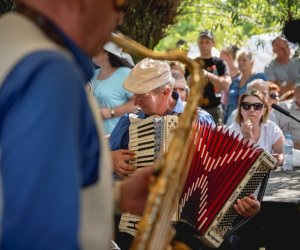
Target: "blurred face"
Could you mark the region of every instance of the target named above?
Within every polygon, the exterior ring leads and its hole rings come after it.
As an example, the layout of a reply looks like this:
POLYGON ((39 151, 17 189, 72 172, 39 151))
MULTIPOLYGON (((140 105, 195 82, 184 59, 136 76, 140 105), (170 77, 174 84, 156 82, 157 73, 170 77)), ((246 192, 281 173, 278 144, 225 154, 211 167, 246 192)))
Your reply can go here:
POLYGON ((246 96, 241 103, 241 116, 243 117, 243 121, 245 121, 249 119, 253 122, 251 123, 257 123, 259 124, 261 119, 263 116, 265 112, 265 108, 263 103, 260 99, 255 96, 246 96))
POLYGON ((284 59, 289 58, 290 54, 290 49, 286 41, 279 39, 275 41, 274 42, 272 46, 273 47, 273 51, 277 56, 277 58, 282 59, 280 58, 284 59))
POLYGON ((143 112, 147 115, 158 115, 162 116, 166 114, 166 112, 168 109, 168 100, 170 91, 165 90, 161 89, 159 89, 143 94, 134 94, 133 98, 134 102, 134 105, 139 106, 143 112))
POLYGON ((279 92, 275 90, 270 90, 269 97, 269 102, 270 108, 273 103, 278 104, 279 102, 279 92))
POLYGON ((233 62, 234 61, 231 55, 225 51, 223 49, 220 53, 220 58, 229 64, 233 62))
POLYGON ((201 57, 211 57, 212 49, 214 45, 214 41, 207 37, 201 37, 198 42, 199 49, 201 54, 201 57))
POLYGON ((238 58, 238 66, 240 71, 243 72, 247 71, 252 70, 253 66, 253 61, 251 60, 250 59, 247 55, 243 54, 241 54, 238 58))
POLYGON ((111 33, 115 31, 120 22, 122 22, 123 18, 122 3, 124 1, 118 0, 81 0, 82 10, 79 14, 80 14, 81 35, 82 46, 89 55, 93 56, 100 52, 105 43, 110 39, 111 33))
POLYGON ((187 90, 186 89, 186 83, 185 79, 177 79, 174 84, 173 91, 177 92, 182 100, 185 101, 186 99, 187 90))

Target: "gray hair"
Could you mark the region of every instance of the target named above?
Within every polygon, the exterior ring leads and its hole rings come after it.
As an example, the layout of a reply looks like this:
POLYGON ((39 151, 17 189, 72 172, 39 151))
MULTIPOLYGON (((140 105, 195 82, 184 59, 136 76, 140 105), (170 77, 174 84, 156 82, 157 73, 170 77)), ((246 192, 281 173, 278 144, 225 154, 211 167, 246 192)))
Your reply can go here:
POLYGON ((239 58, 239 57, 243 55, 249 58, 249 60, 253 61, 253 56, 251 52, 249 50, 245 49, 242 49, 238 51, 236 57, 238 60, 239 58))
POLYGON ((265 97, 268 97, 269 93, 269 86, 268 82, 262 79, 255 79, 253 80, 249 83, 247 85, 247 91, 249 91, 253 89, 259 90, 265 97), (259 89, 261 89, 264 88, 266 89, 266 91, 262 91, 259 89))

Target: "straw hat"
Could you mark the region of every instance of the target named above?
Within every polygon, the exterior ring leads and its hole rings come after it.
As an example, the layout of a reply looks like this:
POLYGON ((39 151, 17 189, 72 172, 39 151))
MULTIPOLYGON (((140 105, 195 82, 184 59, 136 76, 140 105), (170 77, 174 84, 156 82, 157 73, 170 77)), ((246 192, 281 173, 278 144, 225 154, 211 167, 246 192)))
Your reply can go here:
POLYGON ((142 94, 150 92, 152 90, 164 85, 169 82, 174 83, 174 79, 171 74, 171 70, 169 64, 165 61, 157 60, 146 58, 137 63, 136 65, 131 71, 127 78, 125 79, 124 84, 124 88, 133 93, 138 94, 142 94))

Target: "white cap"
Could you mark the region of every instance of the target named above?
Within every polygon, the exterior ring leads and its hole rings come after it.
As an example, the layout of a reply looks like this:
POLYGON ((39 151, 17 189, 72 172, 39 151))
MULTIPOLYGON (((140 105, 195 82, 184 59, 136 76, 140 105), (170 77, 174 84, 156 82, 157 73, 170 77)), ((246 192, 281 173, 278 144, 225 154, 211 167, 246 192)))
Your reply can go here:
POLYGON ((135 64, 133 61, 132 56, 127 53, 123 52, 121 48, 116 45, 116 44, 112 42, 108 42, 104 45, 103 49, 108 52, 122 59, 126 60, 126 62, 130 64, 133 68, 135 64))

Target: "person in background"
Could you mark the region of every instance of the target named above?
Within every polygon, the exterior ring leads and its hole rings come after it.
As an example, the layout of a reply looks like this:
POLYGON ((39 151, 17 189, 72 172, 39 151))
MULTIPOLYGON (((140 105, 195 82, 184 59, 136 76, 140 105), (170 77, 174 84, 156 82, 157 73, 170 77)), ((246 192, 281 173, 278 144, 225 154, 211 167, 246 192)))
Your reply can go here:
POLYGON ((207 30, 200 32, 198 44, 201 55, 197 58, 194 59, 200 63, 204 63, 203 67, 204 71, 204 76, 206 77, 207 83, 205 87, 203 97, 208 99, 208 105, 202 105, 202 108, 212 115, 216 124, 218 125, 222 125, 224 116, 222 107, 221 102, 221 91, 228 91, 231 83, 231 80, 228 65, 221 59, 217 57, 212 57, 212 49, 215 44, 215 40, 212 32, 207 30))
POLYGON ((172 70, 174 70, 179 71, 185 78, 186 76, 186 72, 185 65, 178 61, 170 61, 169 64, 172 70))
MULTIPOLYGON (((180 115, 184 110, 185 106, 178 93, 173 90, 174 79, 172 76, 169 64, 164 61, 156 60, 145 58, 135 65, 128 77, 124 83, 124 87, 129 91, 134 93, 134 103, 140 107, 140 111, 133 115, 138 118, 144 119, 151 115, 157 115, 161 116, 170 115, 180 115)), ((109 138, 112 151, 113 150, 128 149, 129 137, 130 114, 122 116, 109 138)), ((234 207, 238 214, 247 217, 254 215, 260 210, 260 204, 254 195, 250 194, 237 202, 234 207)), ((197 109, 197 117, 201 124, 210 124, 214 127, 215 125, 211 115, 202 109, 197 109)), ((127 249, 134 237, 127 233, 120 233, 117 243, 121 246, 121 249, 127 249)), ((133 171, 124 171, 124 175, 132 174, 133 171)), ((202 249, 201 243, 199 241, 199 248, 202 249)))
MULTIPOLYGON (((172 70, 177 70, 181 72, 184 76, 186 79, 188 76, 188 72, 185 65, 179 61, 170 61, 169 63, 172 70)), ((187 41, 183 39, 179 39, 176 43, 175 46, 175 50, 177 50, 181 51, 185 53, 188 53, 189 49, 189 45, 187 41)))
POLYGON ((188 98, 189 90, 190 90, 188 86, 185 78, 183 74, 181 74, 181 72, 172 69, 171 72, 172 76, 175 80, 173 90, 174 91, 178 93, 182 101, 186 101, 187 96, 188 98))
POLYGON ((280 100, 280 94, 279 96, 280 90, 280 89, 278 85, 271 82, 269 82, 269 119, 274 122, 276 123, 276 119, 272 106, 273 103, 278 104, 280 100))
POLYGON ((112 42, 109 42, 105 44, 103 51, 93 58, 93 62, 100 68, 96 69, 93 77, 90 82, 92 87, 92 92, 96 99, 99 107, 100 114, 104 120, 105 135, 109 135, 121 116, 126 113, 131 112, 136 108, 133 104, 132 98, 133 94, 127 91, 123 87, 123 81, 128 75, 131 69, 134 65, 134 62, 129 54, 122 52, 122 49, 112 42))
MULTIPOLYGON (((269 86, 268 82, 261 79, 256 79, 252 81, 247 85, 247 91, 256 90, 260 91, 265 97, 265 98, 269 99, 269 86)), ((228 126, 234 123, 235 121, 236 116, 238 111, 238 109, 234 109, 227 120, 226 126, 228 126)))
POLYGON ((255 73, 253 70, 254 61, 251 52, 246 50, 240 50, 237 55, 238 65, 240 71, 240 75, 233 80, 232 83, 229 88, 229 98, 228 107, 226 111, 224 120, 227 122, 227 120, 233 110, 237 108, 239 96, 245 92, 246 92, 247 88, 247 84, 248 84, 253 80, 258 79, 262 79, 266 81, 267 79, 266 75, 263 73, 255 73))
POLYGON ((293 89, 295 82, 297 78, 298 74, 300 74, 300 58, 291 58, 291 53, 288 41, 284 37, 279 36, 272 40, 272 45, 273 51, 276 56, 270 63, 266 65, 264 71, 267 76, 269 81, 271 81, 276 84, 280 87, 280 95, 281 95, 288 91, 293 89))
MULTIPOLYGON (((229 132, 237 134, 241 140, 247 139, 262 148, 263 148, 273 155, 278 160, 278 165, 282 165, 284 156, 283 155, 283 148, 284 136, 280 128, 275 123, 268 119, 269 106, 265 94, 264 94, 256 89, 251 89, 241 95, 238 104, 238 109, 235 122, 228 127, 229 132)), ((237 230, 237 235, 245 247, 241 249, 250 250, 258 249, 261 245, 261 241, 260 237, 261 231, 260 212, 246 224, 237 230)), ((266 87, 266 84, 262 85, 266 87)), ((266 89, 268 92, 268 87, 266 89)))
POLYGON ((176 42, 175 47, 181 50, 187 51, 188 49, 187 50, 188 45, 188 42, 187 41, 183 39, 180 39, 176 42))
POLYGON ((231 46, 225 47, 223 48, 220 53, 220 58, 226 62, 229 68, 230 76, 232 80, 239 76, 240 75, 240 71, 236 64, 236 56, 239 49, 236 45, 229 45, 231 46))
POLYGON ((273 83, 269 83, 269 89, 270 103, 273 104, 273 103, 278 104, 280 100, 280 96, 279 91, 280 93, 280 87, 277 85, 273 83))
POLYGON ((268 119, 269 111, 269 107, 266 96, 259 91, 255 89, 243 93, 239 99, 238 105, 238 109, 235 121, 235 123, 231 124, 228 128, 229 131, 234 133, 239 136, 240 140, 244 139, 249 140, 255 144, 271 153, 278 162, 278 165, 282 165, 283 159, 282 146, 283 148, 284 137, 282 132, 280 128, 273 122, 268 119))
POLYGON ((57 0, 16 0, 17 11, 5 14, 0 19, 1 68, 0 73, 0 120, 1 134, 0 138, 1 152, 0 170, 2 179, 3 203, 0 244, 0 250, 23 249, 46 250, 111 249, 114 203, 120 210, 142 214, 146 201, 152 168, 145 168, 129 179, 113 186, 110 154, 104 137, 101 119, 94 111, 95 103, 86 86, 93 73, 91 58, 99 52, 122 20, 126 1, 100 0, 63 1, 57 0))
MULTIPOLYGON (((288 133, 292 135, 292 137, 294 144, 294 148, 296 149, 300 149, 300 123, 285 115, 281 113, 276 110, 273 110, 273 111, 275 115, 275 121, 277 124, 282 130, 284 134, 288 133)), ((294 98, 281 102, 278 103, 278 105, 292 114, 298 117, 300 117, 300 76, 299 76, 295 83, 294 88, 294 98)))
MULTIPOLYGON (((229 68, 230 76, 232 80, 232 81, 240 75, 240 71, 238 67, 236 65, 236 56, 237 52, 239 49, 238 47, 234 45, 229 45, 231 46, 225 47, 223 48, 220 53, 220 58, 226 62, 229 68)), ((229 100, 229 92, 223 90, 222 93, 221 99, 222 107, 225 115, 227 112, 227 108, 229 100)), ((227 119, 224 115, 224 124, 226 124, 226 119, 227 119)))

